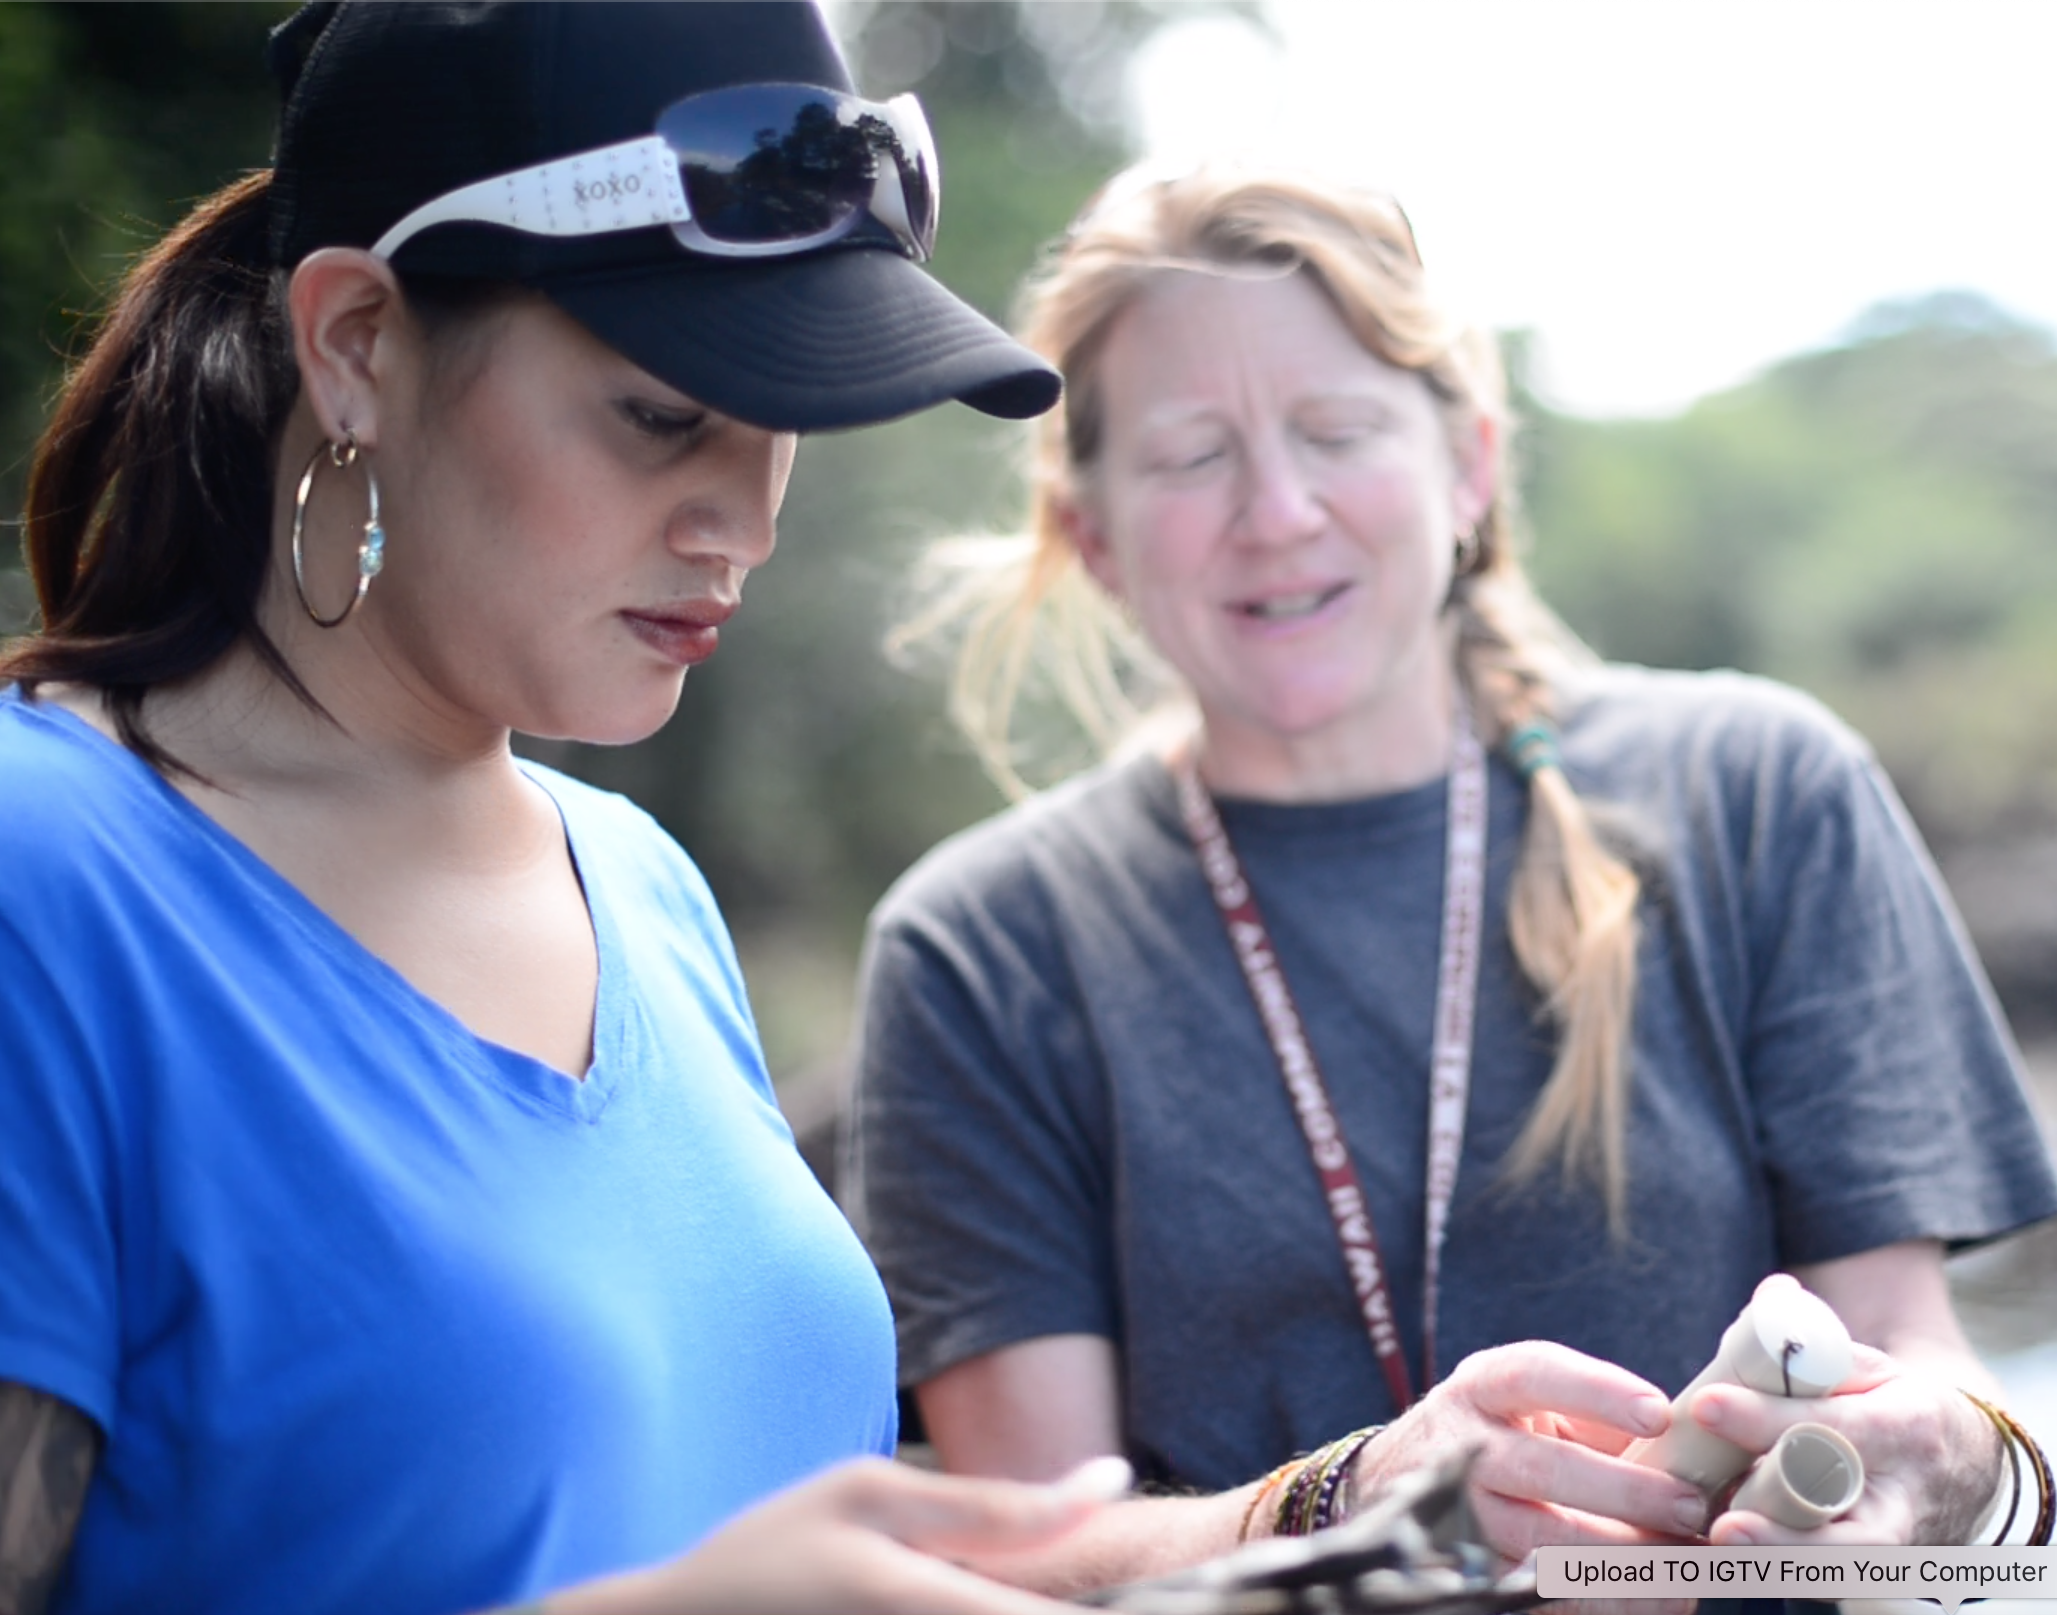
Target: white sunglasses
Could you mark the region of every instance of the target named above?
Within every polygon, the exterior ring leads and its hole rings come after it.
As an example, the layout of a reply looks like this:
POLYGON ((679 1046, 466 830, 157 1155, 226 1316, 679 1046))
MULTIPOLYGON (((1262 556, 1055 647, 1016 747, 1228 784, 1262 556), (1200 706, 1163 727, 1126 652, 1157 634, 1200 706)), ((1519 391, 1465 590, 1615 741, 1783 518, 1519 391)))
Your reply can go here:
POLYGON ((572 237, 667 225, 683 248, 712 257, 746 258, 794 255, 846 238, 879 238, 918 263, 932 254, 940 204, 939 164, 926 118, 911 93, 878 104, 834 89, 785 82, 733 86, 689 96, 663 110, 651 135, 482 180, 442 195, 409 212, 381 236, 371 251, 387 259, 420 231, 450 222, 484 222, 538 235, 572 237))

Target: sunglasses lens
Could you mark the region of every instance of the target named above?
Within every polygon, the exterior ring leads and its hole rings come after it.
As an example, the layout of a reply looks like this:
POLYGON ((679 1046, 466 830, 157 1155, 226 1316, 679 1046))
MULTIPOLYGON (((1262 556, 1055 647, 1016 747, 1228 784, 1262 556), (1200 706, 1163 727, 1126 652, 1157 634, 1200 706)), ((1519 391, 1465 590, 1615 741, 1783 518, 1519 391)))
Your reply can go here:
MULTIPOLYGON (((869 207, 882 170, 898 172, 904 189, 917 181, 922 206, 933 211, 923 153, 906 151, 894 123, 853 101, 798 86, 754 85, 693 97, 672 107, 659 120, 657 130, 677 156, 694 222, 709 240, 740 246, 786 244, 828 234, 869 207)), ((918 232, 922 215, 910 207, 911 220, 918 232)))
POLYGON ((940 194, 934 145, 926 119, 916 98, 906 93, 885 104, 884 110, 891 121, 900 159, 901 193, 913 235, 924 257, 933 252, 939 220, 940 194))

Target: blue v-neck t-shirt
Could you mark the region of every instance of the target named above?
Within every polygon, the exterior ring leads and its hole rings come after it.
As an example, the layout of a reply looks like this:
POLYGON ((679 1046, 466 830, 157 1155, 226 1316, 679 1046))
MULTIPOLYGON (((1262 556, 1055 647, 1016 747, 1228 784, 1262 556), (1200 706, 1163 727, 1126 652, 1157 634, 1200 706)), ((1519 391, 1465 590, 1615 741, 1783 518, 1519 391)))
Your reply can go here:
POLYGON ((631 804, 538 767, 529 772, 558 805, 592 916, 600 963, 593 1067, 582 1082, 476 1036, 379 960, 141 762, 68 713, 0 691, 0 1376, 52 1393, 91 1415, 106 1437, 56 1611, 438 1613, 527 1598, 578 1579, 672 1556, 751 1501, 842 1458, 893 1448, 891 1320, 876 1276, 841 1216, 813 1181, 774 1102, 731 946, 703 879, 674 841, 631 804))

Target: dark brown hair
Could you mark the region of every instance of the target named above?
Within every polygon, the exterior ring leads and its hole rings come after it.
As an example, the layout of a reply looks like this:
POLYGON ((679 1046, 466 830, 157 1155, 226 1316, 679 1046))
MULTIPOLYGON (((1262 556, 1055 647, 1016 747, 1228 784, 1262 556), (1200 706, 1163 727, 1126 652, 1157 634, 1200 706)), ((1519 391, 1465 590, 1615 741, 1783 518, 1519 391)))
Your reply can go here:
POLYGON ((141 729, 138 713, 146 691, 204 670, 241 638, 304 700, 308 694, 255 618, 270 545, 273 448, 298 386, 281 281, 268 267, 269 173, 260 171, 208 198, 130 269, 64 388, 33 456, 24 521, 26 558, 41 611, 41 629, 0 649, 0 680, 78 682, 103 689, 123 743, 161 769, 178 766, 141 729))
MULTIPOLYGON (((73 682, 102 689, 122 742, 161 771, 185 771, 144 731, 139 713, 147 691, 203 672, 240 640, 300 699, 322 710, 258 622, 258 605, 270 560, 274 466, 279 436, 299 390, 286 297, 290 275, 269 264, 270 173, 253 173, 206 199, 128 271, 64 387, 32 460, 24 519, 26 558, 41 612, 40 629, 0 647, 0 682, 73 682)), ((512 288, 481 282, 426 283, 409 276, 403 284, 409 306, 430 334, 510 295, 512 288)))

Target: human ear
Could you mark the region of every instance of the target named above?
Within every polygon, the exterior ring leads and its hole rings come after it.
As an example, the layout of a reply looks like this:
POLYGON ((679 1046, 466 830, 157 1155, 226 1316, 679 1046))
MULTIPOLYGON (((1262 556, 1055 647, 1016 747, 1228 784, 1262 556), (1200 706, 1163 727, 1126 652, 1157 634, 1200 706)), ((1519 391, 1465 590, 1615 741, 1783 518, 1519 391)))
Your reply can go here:
POLYGON ((332 247, 311 252, 293 272, 288 294, 295 353, 303 394, 327 438, 340 444, 350 434, 367 450, 377 446, 382 402, 386 402, 399 369, 406 308, 395 274, 387 263, 360 249, 332 247))
POLYGON ((1088 503, 1070 494, 1052 499, 1051 507, 1054 518, 1086 571, 1110 597, 1119 602, 1125 599, 1123 581, 1099 513, 1088 503))
POLYGON ((1451 434, 1455 471, 1453 508, 1460 531, 1475 528, 1491 509, 1497 492, 1500 423, 1483 413, 1451 434))

